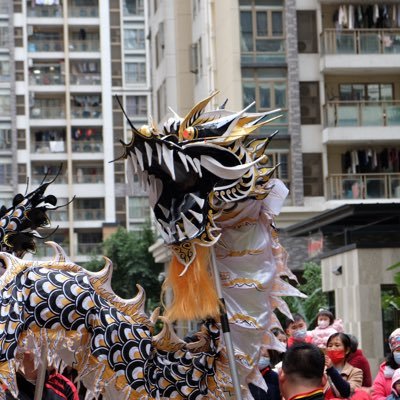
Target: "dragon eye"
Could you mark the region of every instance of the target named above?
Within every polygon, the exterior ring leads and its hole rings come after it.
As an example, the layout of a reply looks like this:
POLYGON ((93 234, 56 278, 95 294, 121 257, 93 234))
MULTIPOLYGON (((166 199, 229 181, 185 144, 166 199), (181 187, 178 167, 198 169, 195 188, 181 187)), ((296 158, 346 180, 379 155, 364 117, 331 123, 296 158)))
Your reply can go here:
POLYGON ((182 132, 182 138, 185 140, 189 140, 194 138, 194 128, 192 127, 190 127, 186 129, 182 132))

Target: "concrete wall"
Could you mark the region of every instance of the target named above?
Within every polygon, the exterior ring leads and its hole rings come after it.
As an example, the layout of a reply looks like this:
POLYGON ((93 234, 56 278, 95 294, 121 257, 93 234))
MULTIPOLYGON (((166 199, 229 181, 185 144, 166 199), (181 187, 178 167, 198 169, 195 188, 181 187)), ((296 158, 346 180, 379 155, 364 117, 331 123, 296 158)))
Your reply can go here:
POLYGON ((387 271, 387 268, 400 260, 400 248, 386 248, 382 249, 354 249, 325 258, 321 260, 322 278, 322 291, 335 291, 336 316, 343 319, 345 327, 345 332, 353 334, 359 339, 361 348, 369 360, 373 377, 377 374, 378 367, 384 356, 383 351, 383 345, 384 341, 382 327, 381 284, 393 284, 394 271, 387 271), (335 275, 332 271, 342 265, 342 275, 335 275))

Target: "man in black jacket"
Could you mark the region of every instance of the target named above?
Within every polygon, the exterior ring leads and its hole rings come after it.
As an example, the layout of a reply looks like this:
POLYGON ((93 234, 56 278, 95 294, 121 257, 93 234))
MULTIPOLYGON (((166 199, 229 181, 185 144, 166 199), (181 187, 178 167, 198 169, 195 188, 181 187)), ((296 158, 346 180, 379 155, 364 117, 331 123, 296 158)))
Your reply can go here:
POLYGON ((290 346, 284 356, 281 370, 279 374, 279 379, 281 394, 287 400, 323 400, 324 375, 325 359, 323 354, 315 345, 308 343, 301 343, 290 346))

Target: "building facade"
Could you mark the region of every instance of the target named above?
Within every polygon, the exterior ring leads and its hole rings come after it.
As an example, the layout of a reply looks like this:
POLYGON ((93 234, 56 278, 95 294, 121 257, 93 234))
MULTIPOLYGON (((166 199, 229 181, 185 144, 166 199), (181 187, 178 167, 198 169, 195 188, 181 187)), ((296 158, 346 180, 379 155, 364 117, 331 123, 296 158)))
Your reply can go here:
MULTIPOLYGON (((150 1, 151 55, 157 61, 152 63, 153 105, 158 122, 168 117, 169 107, 182 116, 198 101, 216 89, 221 93, 212 100, 215 107, 228 98, 227 109, 238 110, 255 101, 254 111, 267 111, 278 107, 283 116, 257 135, 268 135, 277 128, 279 132, 269 147, 271 165, 281 163, 277 174, 289 187, 290 193, 277 222, 279 228, 286 228, 328 210, 347 204, 371 204, 400 203, 400 92, 399 81, 400 49, 398 39, 400 31, 400 13, 398 1, 302 0, 192 0, 158 1, 150 1)), ((295 270, 300 269, 311 252, 319 251, 323 241, 317 231, 316 237, 281 237, 289 253, 289 264, 295 270)), ((335 285, 329 269, 324 269, 324 289, 336 293, 338 309, 349 301, 335 285)), ((366 316, 360 312, 347 312, 348 328, 358 335, 366 316)), ((159 261, 167 261, 168 255, 160 241, 151 248, 159 261)), ((377 361, 383 354, 383 345, 376 342, 370 349, 371 360, 377 361)), ((370 325, 368 333, 379 328, 370 325)), ((377 336, 382 341, 382 329, 377 336)), ((384 285, 389 275, 382 273, 385 278, 384 285)))
MULTIPOLYGON (((109 163, 123 153, 119 141, 130 139, 127 123, 115 99, 117 94, 128 113, 138 125, 146 123, 150 105, 149 42, 146 38, 147 24, 146 2, 133 0, 116 0, 100 4, 99 0, 0 1, 0 104, 0 189, 2 204, 10 204, 12 196, 18 191, 25 192, 28 177, 30 190, 34 189, 46 175, 48 180, 59 174, 51 189, 61 204, 72 203, 51 214, 52 226, 59 226, 52 238, 63 246, 75 260, 82 261, 99 252, 103 240, 117 224, 132 229, 139 229, 150 215, 144 191, 128 192, 124 160, 109 163)), ((40 256, 48 256, 48 250, 41 246, 38 252, 40 256)))

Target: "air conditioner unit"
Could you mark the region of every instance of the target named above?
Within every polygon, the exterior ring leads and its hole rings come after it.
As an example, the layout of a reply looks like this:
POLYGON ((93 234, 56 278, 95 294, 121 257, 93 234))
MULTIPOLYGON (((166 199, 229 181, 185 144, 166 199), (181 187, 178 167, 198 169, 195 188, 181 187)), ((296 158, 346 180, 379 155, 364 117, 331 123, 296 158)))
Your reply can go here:
POLYGON ((199 69, 198 51, 198 47, 197 43, 193 43, 195 44, 191 44, 190 55, 190 72, 197 74, 199 69))
POLYGON ((317 51, 313 49, 313 42, 310 40, 301 40, 299 41, 298 42, 298 52, 301 53, 316 53, 317 51))

